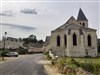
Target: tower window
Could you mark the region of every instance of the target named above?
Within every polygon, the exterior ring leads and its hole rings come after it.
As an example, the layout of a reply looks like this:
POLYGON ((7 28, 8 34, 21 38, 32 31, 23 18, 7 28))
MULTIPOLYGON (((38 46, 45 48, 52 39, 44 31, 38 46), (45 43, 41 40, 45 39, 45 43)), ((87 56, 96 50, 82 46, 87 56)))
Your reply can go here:
POLYGON ((83 23, 83 26, 85 26, 85 23, 83 23))
POLYGON ((67 38, 65 34, 64 36, 64 41, 65 47, 67 44, 67 38))
POLYGON ((77 44, 77 37, 75 33, 73 35, 73 45, 76 46, 77 44))
POLYGON ((58 34, 57 39, 57 46, 60 46, 60 36, 58 34))
POLYGON ((89 34, 87 38, 88 40, 88 46, 91 46, 91 36, 89 34))
POLYGON ((80 24, 81 26, 81 23, 80 24))

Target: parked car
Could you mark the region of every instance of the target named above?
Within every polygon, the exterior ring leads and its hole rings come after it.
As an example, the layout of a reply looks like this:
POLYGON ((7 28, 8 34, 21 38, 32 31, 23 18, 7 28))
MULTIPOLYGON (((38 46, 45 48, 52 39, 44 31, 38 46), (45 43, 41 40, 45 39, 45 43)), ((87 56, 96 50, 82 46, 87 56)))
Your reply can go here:
POLYGON ((18 57, 18 52, 10 52, 6 54, 6 56, 11 57, 18 57))

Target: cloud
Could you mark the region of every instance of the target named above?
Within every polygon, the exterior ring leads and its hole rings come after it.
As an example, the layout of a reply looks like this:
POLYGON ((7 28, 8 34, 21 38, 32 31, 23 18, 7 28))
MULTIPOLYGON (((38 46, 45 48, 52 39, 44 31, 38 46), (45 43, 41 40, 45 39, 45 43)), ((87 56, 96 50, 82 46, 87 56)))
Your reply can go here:
POLYGON ((22 25, 13 24, 5 23, 0 23, 0 25, 7 26, 9 26, 11 28, 16 28, 22 30, 31 31, 37 29, 34 27, 22 25))
POLYGON ((37 9, 33 9, 25 8, 19 11, 22 13, 27 14, 37 14, 39 13, 35 10, 37 9))
POLYGON ((3 11, 1 14, 0 12, 0 16, 6 16, 11 17, 15 14, 10 10, 5 10, 7 11, 3 11))

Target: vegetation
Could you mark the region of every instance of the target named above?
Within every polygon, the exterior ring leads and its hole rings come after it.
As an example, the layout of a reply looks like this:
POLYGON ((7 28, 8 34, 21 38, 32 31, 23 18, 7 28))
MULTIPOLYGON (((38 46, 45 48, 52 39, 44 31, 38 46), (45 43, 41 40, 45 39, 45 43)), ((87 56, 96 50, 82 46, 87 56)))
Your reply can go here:
POLYGON ((69 75, 67 74, 73 75, 74 74, 75 75, 76 73, 76 69, 80 67, 84 70, 94 74, 95 75, 100 75, 100 58, 68 58, 70 57, 66 58, 63 57, 61 58, 62 57, 58 58, 59 59, 54 62, 56 64, 54 65, 53 63, 54 66, 58 68, 59 72, 63 73, 69 75))
POLYGON ((31 43, 36 43, 43 44, 45 42, 42 40, 37 40, 36 36, 34 35, 30 35, 29 37, 25 38, 23 38, 24 44, 22 44, 26 47, 29 47, 27 46, 31 43))
POLYGON ((1 57, 6 55, 6 54, 10 52, 11 51, 5 50, 3 51, 2 49, 0 52, 1 52, 0 55, 1 57))
POLYGON ((19 46, 19 49, 16 51, 20 54, 27 54, 28 53, 28 49, 24 49, 23 47, 19 46))
POLYGON ((45 52, 44 53, 44 54, 48 60, 51 60, 51 58, 49 54, 49 51, 45 52))
POLYGON ((4 51, 0 50, 0 58, 1 56, 3 52, 4 51))

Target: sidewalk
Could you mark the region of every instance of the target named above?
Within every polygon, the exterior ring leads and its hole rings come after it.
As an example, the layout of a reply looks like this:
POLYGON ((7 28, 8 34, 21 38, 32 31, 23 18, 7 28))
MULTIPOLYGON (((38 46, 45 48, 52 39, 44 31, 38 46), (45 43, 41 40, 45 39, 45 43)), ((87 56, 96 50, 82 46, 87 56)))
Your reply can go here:
MULTIPOLYGON (((17 57, 4 57, 4 61, 0 61, 0 64, 11 61, 21 58, 24 58, 28 56, 29 55, 20 55, 17 57)), ((2 57, 0 57, 0 60, 2 60, 2 57)))
POLYGON ((53 67, 51 63, 51 61, 47 60, 42 60, 38 62, 42 64, 43 64, 45 70, 48 75, 63 75, 65 74, 60 74, 57 69, 58 68, 53 67))

